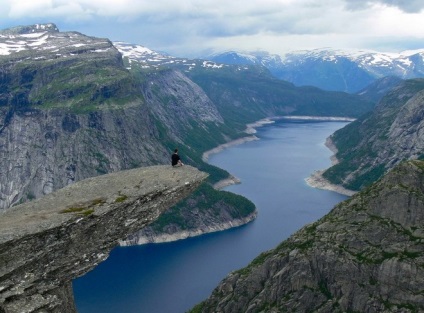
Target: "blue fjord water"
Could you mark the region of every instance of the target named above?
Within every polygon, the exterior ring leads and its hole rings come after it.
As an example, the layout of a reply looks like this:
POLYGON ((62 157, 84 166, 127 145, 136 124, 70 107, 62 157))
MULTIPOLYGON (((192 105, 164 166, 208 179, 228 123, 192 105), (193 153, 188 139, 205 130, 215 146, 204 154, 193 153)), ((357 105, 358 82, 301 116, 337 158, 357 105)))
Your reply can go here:
POLYGON ((209 162, 227 170, 242 181, 242 184, 230 186, 225 189, 245 196, 255 203, 259 213, 257 219, 251 223, 238 228, 170 243, 151 244, 140 246, 115 248, 108 259, 89 273, 73 282, 76 304, 79 313, 183 313, 209 296, 213 289, 230 272, 245 266, 259 254, 274 247, 304 225, 317 220, 331 210, 335 204, 347 198, 334 192, 315 189, 308 186, 304 181, 313 171, 330 166, 331 153, 324 145, 325 139, 336 130, 344 126, 345 122, 281 120, 275 123, 259 128, 257 134, 259 140, 232 147, 210 157, 209 162))

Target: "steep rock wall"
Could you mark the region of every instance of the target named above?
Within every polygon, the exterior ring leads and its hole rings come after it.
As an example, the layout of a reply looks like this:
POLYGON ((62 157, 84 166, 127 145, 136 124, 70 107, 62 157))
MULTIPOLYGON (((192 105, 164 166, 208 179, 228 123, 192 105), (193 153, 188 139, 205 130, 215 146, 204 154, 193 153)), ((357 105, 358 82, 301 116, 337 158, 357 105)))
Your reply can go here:
POLYGON ((62 109, 42 110, 36 109, 20 113, 15 113, 7 125, 0 134, 0 208, 7 208, 27 200, 34 199, 82 179, 133 167, 168 163, 169 153, 157 140, 157 131, 154 124, 151 120, 145 106, 139 102, 117 109, 104 109, 85 114, 75 114, 62 109))
POLYGON ((360 190, 380 178, 389 170, 404 160, 413 159, 423 159, 424 138, 422 130, 424 126, 424 78, 405 81, 394 88, 382 99, 373 111, 334 133, 330 139, 338 150, 336 157, 340 162, 325 171, 324 176, 333 183, 342 185, 350 190, 360 190))
POLYGON ((364 312, 368 313, 381 312, 424 312, 424 306, 424 161, 411 161, 402 164, 395 168, 380 181, 337 206, 327 215, 320 220, 303 228, 273 250, 265 252, 256 258, 248 267, 232 273, 217 287, 208 299, 194 308, 191 312, 232 312, 324 312, 328 313, 341 312, 364 312))
POLYGON ((191 193, 206 178, 206 174, 188 166, 181 168, 173 168, 169 166, 155 166, 113 173, 83 180, 44 197, 7 210, 0 215, 0 312, 12 313, 25 312, 76 312, 71 289, 71 281, 89 271, 108 257, 110 250, 122 239, 151 223, 164 211, 191 193))
POLYGON ((89 177, 124 169, 168 162, 169 154, 157 138, 158 132, 133 77, 123 64, 122 56, 109 40, 87 36, 76 32, 60 32, 54 24, 47 24, 13 28, 0 31, 0 42, 4 49, 0 61, 0 210, 42 196, 76 181, 89 177))

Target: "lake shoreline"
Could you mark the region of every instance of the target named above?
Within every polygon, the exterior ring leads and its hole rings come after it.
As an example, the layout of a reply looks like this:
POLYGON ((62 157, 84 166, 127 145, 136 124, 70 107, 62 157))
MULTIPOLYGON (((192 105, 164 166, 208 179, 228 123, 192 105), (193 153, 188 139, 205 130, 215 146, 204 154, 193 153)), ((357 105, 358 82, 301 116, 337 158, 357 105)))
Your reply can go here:
MULTIPOLYGON (((330 183, 327 179, 323 177, 323 173, 327 170, 325 169, 321 170, 317 170, 313 173, 307 178, 305 180, 307 184, 311 187, 319 189, 328 190, 332 191, 348 196, 354 195, 357 191, 350 190, 343 187, 343 186, 330 183)), ((333 152, 333 155, 330 157, 332 165, 338 164, 339 161, 336 157, 337 149, 332 141, 330 136, 326 140, 325 145, 329 150, 333 152)))
MULTIPOLYGON (((205 151, 202 156, 202 161, 207 162, 210 156, 231 147, 255 140, 259 140, 259 138, 253 135, 257 132, 257 128, 270 124, 275 123, 275 121, 283 119, 296 120, 319 121, 334 121, 351 122, 355 120, 354 118, 342 117, 332 117, 310 116, 276 116, 262 119, 250 124, 247 124, 244 132, 251 135, 250 136, 242 137, 220 145, 210 150, 205 151)), ((322 175, 326 169, 321 170, 317 170, 304 180, 310 187, 320 189, 333 191, 344 195, 351 196, 357 192, 349 190, 339 185, 332 184, 327 180, 322 175)), ((240 179, 230 174, 228 178, 219 181, 212 186, 216 189, 222 189, 228 186, 242 183, 240 179)), ((333 154, 330 158, 333 166, 339 162, 336 157, 337 149, 329 136, 326 140, 325 145, 333 154)))
MULTIPOLYGON (((226 230, 232 228, 241 226, 249 223, 256 219, 258 213, 255 209, 255 212, 246 217, 239 219, 235 219, 231 221, 226 221, 220 224, 218 223, 208 228, 200 229, 195 229, 188 231, 181 231, 171 234, 151 234, 143 236, 137 236, 137 240, 123 240, 119 242, 121 246, 141 245, 149 243, 157 243, 170 242, 197 236, 213 232, 226 230)), ((220 145, 203 153, 202 157, 203 161, 207 162, 210 155, 218 153, 228 148, 248 142, 261 139, 251 134, 256 134, 258 128, 273 123, 277 120, 285 119, 296 120, 336 121, 349 121, 346 119, 335 117, 290 116, 282 116, 262 119, 250 124, 247 124, 245 132, 250 135, 220 145)), ((334 191, 340 194, 350 196, 356 193, 341 186, 332 184, 325 179, 321 174, 326 170, 318 170, 305 179, 308 186, 314 188, 334 191)), ((228 186, 242 183, 240 179, 231 174, 226 178, 219 181, 212 186, 216 189, 220 190, 228 186)), ((330 136, 325 141, 325 146, 333 152, 331 159, 332 165, 337 164, 338 161, 335 155, 338 151, 332 142, 330 136)))
POLYGON ((135 239, 128 239, 119 241, 119 245, 123 247, 129 246, 149 244, 152 243, 156 244, 161 243, 173 242, 203 235, 226 230, 242 226, 247 224, 255 220, 258 214, 256 210, 255 211, 243 218, 238 218, 220 223, 215 224, 208 227, 188 230, 182 230, 171 234, 167 233, 155 234, 151 234, 143 236, 140 236, 135 239))
POLYGON ((253 135, 257 132, 257 128, 267 125, 275 123, 275 121, 283 119, 296 120, 326 121, 338 121, 351 122, 355 120, 354 118, 342 117, 332 117, 310 116, 275 116, 273 117, 265 118, 249 124, 246 124, 246 129, 243 131, 250 136, 247 136, 236 139, 220 145, 212 149, 205 151, 202 155, 202 161, 207 162, 210 156, 210 155, 218 153, 225 149, 238 145, 251 141, 255 140, 259 140, 259 138, 253 135))

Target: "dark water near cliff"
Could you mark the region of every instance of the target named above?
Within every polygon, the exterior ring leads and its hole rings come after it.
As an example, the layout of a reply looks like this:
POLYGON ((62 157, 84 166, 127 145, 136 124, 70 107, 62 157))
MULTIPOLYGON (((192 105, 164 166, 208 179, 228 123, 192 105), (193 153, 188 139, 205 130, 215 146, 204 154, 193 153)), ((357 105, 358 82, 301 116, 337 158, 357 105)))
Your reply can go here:
POLYGON ((307 186, 304 180, 315 170, 329 167, 331 153, 324 145, 325 138, 346 124, 342 122, 280 121, 277 123, 258 129, 257 136, 262 140, 250 142, 230 148, 209 158, 211 163, 225 169, 242 180, 242 184, 231 186, 226 189, 245 196, 255 203, 259 211, 258 219, 249 224, 235 229, 175 242, 114 249, 109 258, 94 270, 83 277, 74 281, 74 290, 78 313, 119 313, 183 313, 208 296, 221 280, 231 271, 245 266, 260 253, 272 248, 304 225, 314 221, 326 214, 335 204, 347 198, 334 192, 313 189, 307 186))

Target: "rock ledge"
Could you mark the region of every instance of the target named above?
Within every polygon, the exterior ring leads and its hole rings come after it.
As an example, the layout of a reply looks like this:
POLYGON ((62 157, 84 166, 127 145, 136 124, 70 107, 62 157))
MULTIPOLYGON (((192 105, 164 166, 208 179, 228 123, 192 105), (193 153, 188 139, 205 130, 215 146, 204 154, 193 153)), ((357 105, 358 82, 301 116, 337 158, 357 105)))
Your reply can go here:
POLYGON ((110 250, 129 235, 151 223, 164 211, 191 193, 208 175, 192 167, 174 168, 168 166, 155 166, 119 172, 83 180, 37 200, 14 207, 0 214, 0 312, 76 312, 71 285, 72 280, 86 273, 108 257, 110 250))

